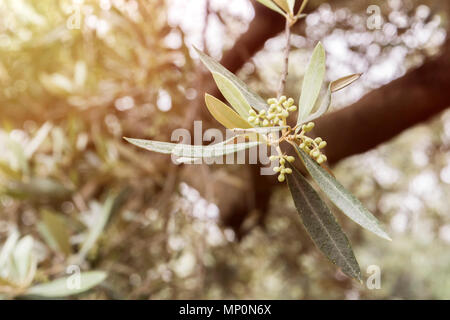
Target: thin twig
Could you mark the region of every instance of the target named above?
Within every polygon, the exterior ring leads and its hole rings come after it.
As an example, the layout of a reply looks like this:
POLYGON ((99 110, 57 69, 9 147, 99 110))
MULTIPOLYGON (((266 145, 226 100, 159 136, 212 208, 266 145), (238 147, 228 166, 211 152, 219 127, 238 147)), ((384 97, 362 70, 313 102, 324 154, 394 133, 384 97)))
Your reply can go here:
POLYGON ((285 89, 286 81, 288 74, 289 54, 291 45, 290 40, 290 31, 291 23, 288 18, 287 20, 286 18, 285 34, 286 40, 286 44, 284 54, 284 69, 280 79, 280 82, 279 87, 277 93, 277 97, 280 98, 283 93, 285 89))

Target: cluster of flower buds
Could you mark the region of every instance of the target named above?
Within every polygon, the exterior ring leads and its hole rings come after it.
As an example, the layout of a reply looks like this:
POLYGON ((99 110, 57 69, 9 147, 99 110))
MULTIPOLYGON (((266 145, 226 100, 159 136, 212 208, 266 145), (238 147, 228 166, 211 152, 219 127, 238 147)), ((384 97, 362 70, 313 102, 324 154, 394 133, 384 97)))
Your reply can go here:
POLYGON ((258 114, 254 109, 250 109, 249 113, 248 122, 253 125, 262 127, 277 126, 277 125, 282 126, 286 124, 286 119, 289 115, 289 112, 297 111, 297 107, 294 104, 294 99, 291 98, 287 99, 286 96, 281 96, 279 99, 273 98, 268 99, 269 109, 267 110, 261 110, 258 114))
POLYGON ((279 155, 277 156, 272 156, 269 158, 271 161, 275 161, 279 159, 280 166, 278 167, 274 167, 273 170, 279 174, 278 178, 279 182, 283 182, 285 180, 285 176, 286 174, 290 174, 292 173, 292 169, 291 168, 287 168, 285 167, 286 161, 291 163, 295 161, 295 158, 292 156, 283 155, 279 155))
POLYGON ((313 139, 304 134, 308 132, 314 128, 314 122, 310 122, 307 124, 302 125, 300 134, 296 134, 296 138, 300 140, 299 147, 308 154, 320 164, 321 164, 327 160, 327 158, 321 151, 321 149, 325 148, 327 144, 325 140, 324 142, 320 137, 313 139))

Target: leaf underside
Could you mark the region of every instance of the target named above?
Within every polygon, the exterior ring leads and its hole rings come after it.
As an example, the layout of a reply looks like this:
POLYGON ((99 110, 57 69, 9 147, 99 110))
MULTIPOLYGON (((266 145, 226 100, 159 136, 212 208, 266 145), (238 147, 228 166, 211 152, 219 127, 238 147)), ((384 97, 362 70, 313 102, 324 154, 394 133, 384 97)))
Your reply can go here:
POLYGON ((144 149, 161 153, 172 154, 179 157, 190 158, 212 158, 235 153, 256 146, 262 142, 260 141, 254 141, 232 144, 226 144, 236 137, 230 139, 223 142, 208 146, 194 145, 179 144, 156 141, 140 139, 124 138, 124 139, 133 144, 144 149))
POLYGON ((360 268, 352 250, 349 241, 329 209, 318 194, 303 176, 293 166, 289 165, 293 170, 292 174, 287 175, 287 182, 296 207, 304 226, 314 242, 321 251, 348 276, 361 281, 361 275, 360 268))

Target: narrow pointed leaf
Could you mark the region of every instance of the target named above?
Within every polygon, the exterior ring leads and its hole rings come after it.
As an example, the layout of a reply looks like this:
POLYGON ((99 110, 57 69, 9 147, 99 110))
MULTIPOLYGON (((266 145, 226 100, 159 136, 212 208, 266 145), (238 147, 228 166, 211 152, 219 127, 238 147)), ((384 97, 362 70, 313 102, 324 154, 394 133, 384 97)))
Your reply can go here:
POLYGON ((229 107, 224 103, 218 99, 208 94, 205 94, 205 100, 207 108, 215 119, 224 126, 229 129, 240 128, 251 128, 252 126, 245 120, 229 107))
POLYGON ((239 114, 239 115, 245 119, 249 118, 249 111, 251 107, 239 89, 233 83, 233 82, 219 73, 212 73, 215 81, 220 91, 226 99, 231 105, 239 114))
POLYGON ((69 296, 78 294, 86 291, 96 286, 106 279, 107 273, 100 271, 92 271, 88 272, 84 272, 80 273, 79 286, 73 285, 74 283, 71 286, 71 277, 76 277, 76 275, 60 278, 47 283, 37 285, 32 287, 26 291, 25 295, 42 297, 45 298, 57 298, 69 296))
POLYGON ((336 80, 331 82, 331 92, 335 92, 344 88, 351 84, 360 78, 362 74, 360 73, 356 74, 353 74, 336 80))
POLYGON ((360 268, 352 250, 349 241, 329 209, 318 194, 303 176, 292 166, 290 166, 293 170, 292 174, 287 175, 287 179, 288 185, 298 212, 305 227, 312 239, 317 246, 325 255, 329 259, 339 267, 341 268, 344 273, 351 277, 361 281, 361 275, 360 268))
POLYGON ((382 238, 389 240, 391 240, 379 221, 366 209, 360 201, 347 190, 331 175, 319 165, 301 149, 297 147, 297 150, 306 168, 321 189, 338 208, 347 216, 358 224, 382 238))
POLYGON ((252 90, 241 80, 231 72, 224 67, 218 62, 201 51, 194 47, 194 48, 198 54, 200 59, 209 70, 212 73, 217 73, 221 75, 231 81, 242 94, 246 100, 248 104, 257 110, 263 110, 268 108, 266 103, 263 98, 262 98, 252 90))
POLYGON ((169 154, 172 154, 179 157, 188 158, 211 158, 234 153, 253 147, 261 143, 261 141, 255 141, 232 144, 226 144, 229 140, 209 146, 192 145, 169 143, 149 140, 126 138, 125 139, 129 142, 139 147, 152 151, 169 154))
POLYGON ((273 0, 256 0, 259 2, 270 9, 284 16, 285 16, 285 14, 276 4, 271 1, 273 0))
POLYGON ((321 43, 319 42, 314 50, 303 79, 302 89, 299 102, 299 106, 298 119, 297 123, 300 123, 309 116, 314 106, 320 92, 325 74, 325 51, 321 43))

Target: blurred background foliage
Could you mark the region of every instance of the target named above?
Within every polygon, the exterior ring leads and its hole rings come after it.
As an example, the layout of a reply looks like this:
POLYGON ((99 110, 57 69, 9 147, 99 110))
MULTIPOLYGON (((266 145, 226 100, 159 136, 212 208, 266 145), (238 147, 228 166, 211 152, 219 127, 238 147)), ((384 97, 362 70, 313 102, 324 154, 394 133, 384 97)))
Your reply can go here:
MULTIPOLYGON (((223 224, 218 203, 228 200, 227 189, 223 189, 219 199, 208 194, 208 186, 219 180, 228 182, 226 188, 238 189, 247 177, 239 174, 239 166, 197 166, 191 169, 202 187, 197 190, 170 161, 168 156, 138 150, 121 139, 126 136, 168 141, 174 128, 189 127, 198 118, 196 107, 203 108, 202 97, 207 88, 203 71, 191 49, 193 44, 208 51, 218 59, 246 29, 254 14, 252 2, 245 0, 211 0, 207 7, 205 0, 140 0, 62 1, 0 0, 0 244, 15 230, 34 237, 38 266, 35 282, 43 282, 64 274, 68 265, 77 263, 85 270, 97 269, 109 272, 107 280, 80 298, 95 299, 267 299, 373 299, 377 298, 450 299, 450 112, 444 112, 430 121, 410 129, 394 139, 366 153, 345 159, 333 168, 337 178, 386 224, 393 239, 391 243, 380 240, 337 214, 352 243, 366 280, 368 265, 378 265, 382 273, 381 289, 374 290, 346 278, 317 251, 302 228, 286 188, 280 185, 272 195, 264 225, 255 223, 255 212, 249 212, 244 222, 245 235, 237 237, 236 230, 223 224)), ((336 95, 332 108, 343 108, 375 88, 388 83, 437 53, 446 37, 447 4, 441 1, 372 1, 380 5, 385 19, 382 30, 367 30, 366 1, 342 1, 339 10, 324 3, 308 16, 301 32, 294 34, 287 91, 293 94, 298 91, 306 62, 315 42, 322 40, 327 50, 327 78, 334 79, 350 73, 365 72, 358 84, 336 95)), ((240 70, 239 75, 265 97, 273 95, 281 68, 283 37, 276 37, 267 41, 263 49, 240 70)))

